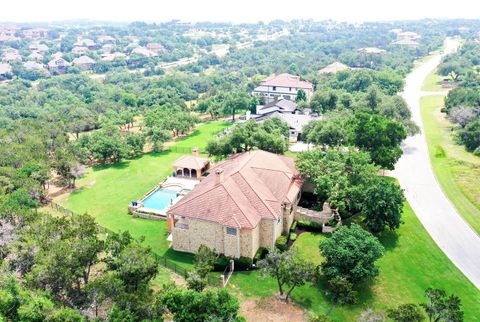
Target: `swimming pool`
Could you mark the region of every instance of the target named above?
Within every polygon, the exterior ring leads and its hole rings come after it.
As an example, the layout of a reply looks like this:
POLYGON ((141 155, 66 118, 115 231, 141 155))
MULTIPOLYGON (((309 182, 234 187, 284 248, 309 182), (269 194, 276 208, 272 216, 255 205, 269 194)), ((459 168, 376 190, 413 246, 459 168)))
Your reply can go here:
POLYGON ((177 198, 177 191, 161 188, 151 194, 142 201, 144 207, 147 208, 157 210, 163 210, 171 205, 172 201, 177 198))

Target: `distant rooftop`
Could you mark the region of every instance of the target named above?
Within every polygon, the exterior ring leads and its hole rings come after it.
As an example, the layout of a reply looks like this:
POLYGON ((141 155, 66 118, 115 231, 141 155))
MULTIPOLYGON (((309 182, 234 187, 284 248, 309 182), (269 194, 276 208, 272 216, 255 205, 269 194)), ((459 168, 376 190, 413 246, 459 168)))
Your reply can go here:
POLYGON ((261 85, 268 86, 289 87, 296 88, 300 88, 304 89, 313 90, 313 86, 310 82, 301 80, 299 76, 292 75, 287 73, 277 75, 273 75, 266 78, 261 82, 261 85))

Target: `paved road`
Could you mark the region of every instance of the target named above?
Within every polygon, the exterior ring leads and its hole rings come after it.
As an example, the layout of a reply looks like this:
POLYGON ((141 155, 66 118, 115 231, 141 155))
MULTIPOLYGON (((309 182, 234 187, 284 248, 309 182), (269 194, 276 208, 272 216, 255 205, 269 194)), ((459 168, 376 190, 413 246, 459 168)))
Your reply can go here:
MULTIPOLYGON (((421 85, 426 77, 440 63, 441 57, 439 53, 433 58, 414 70, 407 78, 403 96, 411 108, 414 121, 420 126, 422 133, 406 139, 403 145, 404 154, 397 164, 393 175, 397 177, 401 185, 405 190, 406 197, 419 219, 436 243, 450 259, 476 287, 480 289, 480 238, 459 214, 442 190, 434 175, 430 162, 427 145, 420 114, 421 85)), ((454 42, 446 41, 445 55, 457 49, 454 42)))

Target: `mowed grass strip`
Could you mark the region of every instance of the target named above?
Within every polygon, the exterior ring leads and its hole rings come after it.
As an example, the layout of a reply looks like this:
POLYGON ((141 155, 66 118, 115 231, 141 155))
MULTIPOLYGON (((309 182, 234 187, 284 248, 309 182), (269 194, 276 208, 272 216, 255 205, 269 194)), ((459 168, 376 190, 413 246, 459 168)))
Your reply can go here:
MULTIPOLYGON (((85 177, 78 181, 79 189, 68 195, 62 196, 55 200, 76 213, 88 213, 96 218, 98 224, 115 231, 123 231, 127 230, 135 237, 145 236, 145 244, 152 247, 154 251, 160 255, 169 257, 183 267, 191 267, 192 255, 170 251, 167 239, 167 229, 166 222, 138 218, 128 215, 127 208, 130 202, 140 198, 173 172, 171 165, 181 154, 168 151, 146 154, 132 160, 127 160, 114 165, 98 166, 89 169, 85 177)), ((216 133, 227 127, 229 123, 219 122, 212 122, 199 125, 191 136, 183 138, 177 143, 183 147, 197 147, 204 149, 207 141, 216 133)))
POLYGON ((427 77, 424 82, 421 89, 423 91, 431 92, 438 91, 445 91, 446 89, 442 87, 443 77, 438 74, 437 75, 437 70, 433 70, 427 77))
POLYGON ((430 158, 434 172, 444 191, 448 197, 463 217, 478 234, 480 231, 480 158, 465 150, 464 146, 458 145, 455 141, 455 134, 454 130, 456 126, 448 120, 440 110, 444 104, 444 95, 435 95, 422 97, 421 102, 421 113, 428 145, 430 158))
MULTIPOLYGON (((408 204, 405 204, 403 216, 404 224, 395 232, 387 232, 379 237, 386 250, 384 256, 379 260, 380 274, 373 283, 371 287, 365 286, 360 288, 360 301, 357 305, 335 306, 326 298, 324 280, 315 286, 307 285, 293 291, 293 301, 310 311, 325 314, 330 312, 329 316, 336 321, 356 321, 362 311, 370 307, 382 311, 406 303, 425 303, 424 292, 427 287, 441 288, 460 297, 465 311, 465 321, 474 321, 476 317, 480 316, 480 292, 449 260, 430 237, 417 218, 408 204)), ((268 297, 278 293, 276 281, 270 278, 260 278, 260 273, 256 272, 236 272, 229 283, 229 289, 240 291, 247 297, 268 297)), ((327 236, 316 233, 304 233, 299 236, 294 246, 300 249, 300 257, 318 264, 322 261, 319 251, 319 242, 327 236)))

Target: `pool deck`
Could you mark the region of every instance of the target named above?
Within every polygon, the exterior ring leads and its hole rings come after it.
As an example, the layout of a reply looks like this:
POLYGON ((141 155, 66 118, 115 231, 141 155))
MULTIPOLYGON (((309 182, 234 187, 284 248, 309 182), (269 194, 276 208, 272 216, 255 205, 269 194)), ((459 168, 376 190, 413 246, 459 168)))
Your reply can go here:
MULTIPOLYGON (((143 201, 159 189, 164 189, 173 190, 179 193, 183 191, 189 191, 193 190, 196 185, 200 182, 199 180, 183 178, 173 177, 168 177, 163 182, 156 186, 141 198, 139 204, 143 204, 143 201)), ((141 216, 141 214, 150 215, 155 217, 166 218, 166 212, 186 195, 186 193, 179 195, 172 201, 170 205, 161 210, 144 207, 141 206, 131 210, 129 206, 129 212, 135 215, 141 216)))

